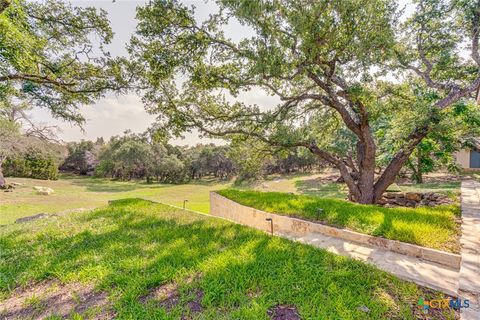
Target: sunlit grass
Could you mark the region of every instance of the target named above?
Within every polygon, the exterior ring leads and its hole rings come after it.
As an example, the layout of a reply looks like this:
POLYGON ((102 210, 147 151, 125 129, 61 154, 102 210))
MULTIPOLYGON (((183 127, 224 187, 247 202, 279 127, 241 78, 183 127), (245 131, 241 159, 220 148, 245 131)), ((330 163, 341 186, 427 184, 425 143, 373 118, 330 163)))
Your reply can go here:
POLYGON ((323 223, 341 228, 345 227, 354 231, 401 241, 446 251, 453 252, 459 252, 458 236, 460 231, 455 219, 460 215, 460 208, 454 205, 434 207, 404 208, 388 208, 372 205, 361 205, 342 200, 273 192, 243 191, 228 189, 218 191, 221 195, 247 206, 270 212, 294 216, 310 220, 317 220, 323 223))
POLYGON ((202 312, 193 316, 198 319, 268 319, 266 310, 278 304, 294 304, 303 319, 415 319, 412 309, 419 297, 429 299, 443 295, 431 291, 427 292, 414 284, 405 282, 364 263, 277 237, 271 237, 261 232, 225 221, 178 210, 162 205, 136 199, 116 201, 109 206, 90 212, 50 218, 18 225, 11 225, 0 228, 0 302, 15 286, 52 278, 65 282, 94 283, 98 289, 106 291, 119 319, 178 319, 187 311, 187 305, 180 303, 169 312, 155 304, 142 304, 139 299, 152 288, 173 281, 179 282, 180 302, 194 289, 203 291, 202 312), (192 274, 200 275, 196 281, 189 283, 181 281, 192 274), (368 313, 361 310, 368 307, 368 313))
POLYGON ((24 184, 11 192, 0 192, 0 225, 13 223, 16 219, 40 213, 56 213, 78 208, 84 208, 91 209, 105 205, 111 200, 132 197, 138 197, 183 207, 183 200, 189 200, 186 204, 190 209, 208 213, 210 209, 209 198, 209 191, 231 186, 230 182, 211 180, 196 181, 192 183, 175 185, 171 184, 151 184, 135 181, 126 182, 75 176, 62 176, 58 181, 50 181, 22 178, 8 178, 8 182, 16 182, 24 184), (45 186, 54 189, 54 193, 47 196, 36 194, 32 186, 45 186))

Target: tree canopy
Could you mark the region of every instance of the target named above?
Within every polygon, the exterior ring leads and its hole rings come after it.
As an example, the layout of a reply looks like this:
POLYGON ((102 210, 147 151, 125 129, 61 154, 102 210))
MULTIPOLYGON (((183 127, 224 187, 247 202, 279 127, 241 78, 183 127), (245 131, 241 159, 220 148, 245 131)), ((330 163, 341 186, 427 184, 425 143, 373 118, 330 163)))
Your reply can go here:
POLYGON ((90 104, 110 90, 117 92, 127 87, 127 82, 124 77, 126 65, 124 58, 112 58, 105 47, 111 41, 113 34, 105 11, 90 7, 80 8, 58 0, 49 0, 40 2, 21 0, 0 0, 0 82, 0 100, 9 95, 20 96, 32 105, 49 109, 54 117, 80 124, 85 120, 78 111, 79 105, 90 104))
POLYGON ((246 136, 276 148, 302 147, 338 168, 350 191, 350 199, 363 203, 375 203, 394 180, 417 146, 445 118, 441 115, 454 105, 471 102, 480 84, 479 30, 480 26, 480 1, 450 0, 415 0, 415 13, 404 19, 394 0, 279 1, 219 0, 217 13, 200 22, 195 18, 194 9, 172 0, 168 1, 151 1, 137 12, 138 26, 129 48, 132 57, 141 71, 137 75, 148 111, 158 115, 158 127, 175 136, 194 127, 209 135, 232 138, 246 136), (274 105, 254 105, 243 102, 239 94, 259 89, 281 101, 274 105), (235 41, 225 35, 223 27, 234 20, 248 30, 243 40, 235 41), (396 122, 403 123, 404 127, 393 148, 382 147, 386 132, 396 122), (380 158, 388 160, 383 166, 380 158))

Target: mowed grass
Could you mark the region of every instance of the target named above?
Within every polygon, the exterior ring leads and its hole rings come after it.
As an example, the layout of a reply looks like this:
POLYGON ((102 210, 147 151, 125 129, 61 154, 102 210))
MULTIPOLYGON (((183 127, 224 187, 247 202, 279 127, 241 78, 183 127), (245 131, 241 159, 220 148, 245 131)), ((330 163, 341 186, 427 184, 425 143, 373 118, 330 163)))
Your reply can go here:
POLYGON ((63 175, 59 180, 52 181, 22 178, 7 178, 8 183, 15 182, 24 184, 16 188, 12 192, 0 192, 0 225, 13 223, 16 219, 40 213, 56 213, 79 208, 93 209, 107 204, 109 200, 134 197, 143 198, 178 206, 183 206, 183 200, 189 200, 186 204, 187 208, 198 211, 208 213, 210 209, 209 198, 210 191, 231 186, 230 182, 211 180, 196 181, 188 184, 151 184, 135 181, 126 182, 87 177, 63 175), (54 189, 54 193, 48 196, 38 195, 33 188, 35 186, 44 186, 54 189))
MULTIPOLYGON (((279 304, 295 305, 303 319, 415 319, 416 303, 421 296, 426 299, 441 298, 441 294, 398 279, 369 265, 308 246, 265 234, 261 232, 225 221, 138 199, 118 200, 108 206, 90 212, 51 217, 46 219, 0 227, 0 302, 8 296, 13 288, 46 279, 57 279, 65 283, 92 283, 99 290, 106 291, 118 319, 179 319, 184 316, 200 319, 268 319, 267 310, 279 304), (180 302, 169 311, 154 303, 142 303, 142 298, 154 288, 173 281, 179 284, 180 302), (186 302, 193 289, 203 292, 200 313, 190 314, 186 302), (193 282, 183 281, 193 275, 197 275, 193 282)), ((445 319, 453 319, 452 311, 445 311, 445 319)))
POLYGON ((405 208, 388 208, 372 205, 360 205, 337 199, 330 199, 311 196, 272 192, 242 191, 231 189, 217 191, 219 194, 241 204, 269 212, 293 216, 309 220, 318 221, 322 223, 363 233, 382 237, 455 253, 459 252, 459 241, 460 227, 456 220, 460 214, 460 208, 454 205, 433 207, 405 208))
MULTIPOLYGON (((7 183, 15 182, 24 184, 11 192, 0 192, 0 225, 13 223, 16 219, 41 213, 57 213, 80 208, 93 209, 107 204, 111 200, 133 197, 143 198, 178 206, 183 206, 183 200, 189 200, 186 204, 187 208, 206 213, 210 211, 209 196, 208 192, 233 187, 233 181, 222 181, 210 179, 197 180, 187 184, 150 184, 140 181, 134 181, 124 182, 107 179, 68 175, 61 175, 59 180, 51 181, 23 178, 7 178, 7 183), (49 187, 55 190, 54 194, 47 196, 39 195, 33 190, 33 186, 42 186, 49 187)), ((346 199, 347 189, 344 184, 332 183, 331 180, 338 178, 338 174, 331 170, 326 170, 325 172, 313 174, 299 174, 277 175, 257 184, 236 186, 235 188, 244 189, 255 189, 265 191, 288 192, 330 198, 346 199)), ((459 182, 448 182, 443 182, 418 185, 392 186, 392 188, 404 191, 417 191, 423 192, 432 191, 458 195, 459 187, 459 182)))

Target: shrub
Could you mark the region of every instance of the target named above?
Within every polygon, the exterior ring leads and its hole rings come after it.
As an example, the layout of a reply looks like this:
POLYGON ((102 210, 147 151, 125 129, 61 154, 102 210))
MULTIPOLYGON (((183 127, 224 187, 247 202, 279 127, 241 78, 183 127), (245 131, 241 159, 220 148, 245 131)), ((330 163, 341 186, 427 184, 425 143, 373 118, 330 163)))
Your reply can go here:
POLYGON ((56 180, 58 177, 58 169, 56 164, 54 160, 51 156, 44 156, 36 154, 28 154, 23 157, 7 158, 3 166, 4 174, 7 176, 26 177, 47 180, 56 180))

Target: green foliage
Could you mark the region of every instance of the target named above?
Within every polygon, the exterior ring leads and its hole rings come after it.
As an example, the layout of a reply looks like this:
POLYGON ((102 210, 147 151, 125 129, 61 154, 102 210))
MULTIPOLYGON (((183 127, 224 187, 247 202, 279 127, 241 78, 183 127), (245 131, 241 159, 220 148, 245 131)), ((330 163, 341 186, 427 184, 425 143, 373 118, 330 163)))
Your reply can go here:
POLYGON ((269 212, 294 216, 309 220, 317 221, 339 227, 346 227, 354 231, 415 244, 441 250, 452 252, 459 252, 458 235, 460 231, 455 220, 460 213, 459 207, 455 206, 424 207, 412 209, 406 208, 387 208, 371 205, 358 205, 343 200, 322 198, 317 197, 274 192, 242 191, 231 189, 225 189, 217 193, 241 204, 269 212))
POLYGON ((206 177, 212 177, 227 180, 237 174, 238 181, 254 180, 268 174, 304 171, 312 171, 318 168, 318 160, 308 153, 296 150, 292 151, 283 149, 278 152, 271 154, 262 149, 260 144, 256 150, 252 143, 244 141, 239 141, 227 146, 199 145, 192 147, 176 147, 149 137, 149 133, 139 135, 127 133, 123 136, 114 137, 98 152, 94 150, 96 145, 91 142, 84 142, 69 145, 70 153, 62 168, 72 166, 78 154, 79 159, 83 161, 85 152, 98 154, 99 163, 95 167, 95 172, 98 177, 110 177, 123 180, 138 179, 145 179, 149 182, 154 181, 165 183, 179 183, 206 177))
POLYGON ((143 178, 148 176, 152 173, 153 159, 153 154, 149 144, 147 142, 143 137, 133 134, 128 134, 122 137, 116 136, 111 138, 109 142, 102 151, 99 157, 100 163, 96 170, 96 174, 99 176, 111 176, 109 177, 125 180, 129 180, 135 178, 143 178))
MULTIPOLYGON (((131 39, 130 50, 132 59, 146 68, 137 75, 142 86, 146 88, 144 97, 150 112, 162 115, 156 127, 176 135, 191 127, 199 128, 208 134, 217 133, 222 136, 234 136, 242 133, 262 140, 266 139, 286 145, 293 145, 300 140, 311 138, 315 131, 305 127, 310 117, 315 114, 328 113, 319 102, 306 99, 281 103, 273 107, 246 105, 237 97, 240 92, 258 89, 287 101, 291 97, 315 91, 312 85, 311 74, 321 76, 332 71, 332 64, 343 76, 352 77, 369 73, 371 67, 384 61, 390 54, 389 49, 393 43, 394 1, 378 0, 364 2, 339 0, 333 1, 317 1, 306 6, 300 2, 282 1, 247 1, 217 1, 220 11, 199 24, 194 17, 194 11, 176 1, 155 1, 138 9, 137 16, 139 22, 136 35, 131 39), (236 42, 226 37, 221 28, 235 18, 246 28, 253 31, 253 36, 236 42), (174 79, 180 75, 185 80, 178 86, 174 79)), ((357 90, 351 89, 357 100, 373 99, 367 97, 370 91, 363 84, 355 83, 357 90)))
MULTIPOLYGON (((419 9, 402 24, 402 31, 397 46, 398 61, 403 65, 420 65, 419 69, 427 73, 423 74, 431 79, 426 81, 432 81, 438 84, 444 84, 456 86, 467 85, 477 77, 479 62, 473 61, 469 58, 479 54, 478 49, 472 47, 474 37, 479 35, 475 31, 478 27, 479 20, 476 20, 475 15, 479 16, 477 1, 461 0, 415 0, 414 3, 419 9), (466 52, 470 57, 465 59, 466 52)), ((438 99, 439 90, 431 90, 431 96, 434 100, 438 99)))
POLYGON ((104 146, 99 155, 99 163, 95 170, 95 174, 100 177, 110 177, 123 180, 140 179, 146 179, 149 183, 154 177, 158 182, 171 183, 179 183, 184 182, 190 178, 187 166, 182 157, 182 152, 175 147, 168 145, 164 145, 154 141, 149 141, 145 135, 138 135, 127 132, 124 136, 118 136, 112 137, 108 143, 104 146))
POLYGON ((3 171, 5 176, 20 177, 24 177, 47 180, 56 180, 58 177, 58 169, 57 165, 52 157, 33 153, 28 153, 22 157, 18 157, 8 158, 3 165, 3 171))
POLYGON ((446 168, 453 172, 458 172, 455 156, 455 152, 463 148, 470 148, 480 134, 480 106, 470 102, 461 101, 442 111, 437 111, 431 108, 431 91, 417 83, 413 89, 405 84, 390 85, 382 84, 381 91, 391 95, 385 101, 385 106, 389 112, 378 114, 375 124, 377 137, 380 150, 378 157, 378 164, 387 165, 393 155, 403 147, 403 142, 419 122, 425 123, 434 112, 436 121, 431 125, 432 129, 425 138, 416 147, 407 163, 407 167, 412 173, 411 177, 414 182, 421 183, 423 174, 446 168))
MULTIPOLYGON (((219 10, 202 21, 195 15, 195 8, 190 8, 175 0, 163 1, 157 0, 139 8, 137 32, 131 40, 129 49, 132 60, 144 69, 136 74, 148 111, 159 116, 155 126, 161 136, 178 135, 195 127, 206 135, 234 140, 253 140, 272 149, 303 147, 341 170, 353 199, 367 203, 375 202, 394 180, 418 144, 430 133, 449 122, 444 114, 456 104, 470 102, 480 83, 479 69, 480 65, 479 43, 480 15, 477 1, 437 0, 414 0, 415 9, 406 17, 401 17, 402 11, 395 0, 356 1, 350 0, 288 1, 216 0, 219 10), (233 40, 225 34, 224 27, 233 21, 238 22, 248 36, 233 40), (262 94, 263 106, 246 102, 245 96, 262 94), (266 94, 273 99, 263 99, 266 94)), ((427 138, 436 142, 427 156, 434 160, 452 156, 450 150, 443 155, 438 149, 451 143, 432 135, 427 138)), ((240 176, 256 176, 260 170, 258 162, 243 160, 240 176)), ((425 156, 420 170, 432 170, 425 156)), ((450 134, 458 131, 454 125, 448 129, 450 134)))
POLYGON ((278 304, 294 304, 303 319, 375 319, 392 318, 415 319, 411 306, 420 296, 426 299, 443 298, 442 294, 402 280, 361 262, 277 237, 271 237, 259 231, 208 216, 192 214, 166 206, 136 199, 125 199, 91 212, 60 216, 24 224, 17 224, 0 228, 0 251, 2 255, 0 262, 0 296, 7 297, 17 285, 55 278, 66 283, 76 282, 96 284, 96 288, 105 292, 119 319, 177 319, 190 314, 187 303, 191 293, 200 290, 204 293, 201 299, 202 311, 194 317, 209 319, 267 319, 267 310, 278 304), (140 299, 153 289, 168 283, 178 283, 179 303, 169 311, 155 303, 143 304, 140 299), (366 306, 370 310, 367 316, 358 306, 366 306))
POLYGON ((208 145, 200 145, 184 150, 185 157, 190 164, 191 175, 192 179, 199 178, 209 175, 223 179, 231 178, 237 171, 237 165, 230 156, 229 152, 231 148, 228 146, 216 146, 212 144, 208 145))
POLYGON ((271 162, 267 162, 264 166, 264 170, 269 174, 275 173, 279 173, 308 172, 312 172, 316 170, 321 168, 323 164, 319 158, 315 156, 311 153, 304 149, 297 148, 292 150, 282 150, 275 153, 271 162))
POLYGON ((13 0, 0 15, 0 94, 0 98, 12 92, 36 106, 48 108, 54 117, 81 124, 84 120, 78 109, 81 104, 89 104, 103 95, 109 90, 120 90, 126 87, 127 82, 123 77, 126 64, 124 59, 120 58, 113 59, 103 48, 111 41, 113 34, 108 21, 106 11, 89 8, 74 7, 64 1, 52 0, 38 2, 22 0, 13 0))
POLYGON ((268 159, 269 155, 262 148, 262 144, 251 140, 247 140, 239 139, 232 142, 232 147, 228 155, 237 163, 238 169, 238 175, 237 182, 239 183, 245 180, 257 179, 263 175, 262 170, 263 164, 266 158, 268 159))
MULTIPOLYGON (((20 129, 20 124, 5 117, 0 114, 0 179, 3 175, 7 176, 28 177, 40 179, 57 179, 58 171, 58 167, 57 163, 62 156, 62 147, 56 144, 48 142, 38 138, 30 136, 22 135, 20 129)), ((5 181, 1 179, 0 183, 5 181)))
POLYGON ((84 174, 88 174, 94 171, 96 166, 98 165, 98 156, 99 150, 103 145, 103 140, 97 140, 96 144, 91 141, 82 141, 77 143, 75 142, 67 144, 68 152, 68 156, 64 161, 60 168, 65 171, 71 171, 77 173, 84 174))

